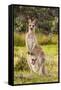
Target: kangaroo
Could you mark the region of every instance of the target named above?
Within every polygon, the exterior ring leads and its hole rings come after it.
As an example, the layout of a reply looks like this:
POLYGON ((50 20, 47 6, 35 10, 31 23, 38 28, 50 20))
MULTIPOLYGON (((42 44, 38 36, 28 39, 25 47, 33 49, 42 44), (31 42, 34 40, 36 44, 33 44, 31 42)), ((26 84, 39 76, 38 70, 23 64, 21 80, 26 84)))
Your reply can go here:
POLYGON ((28 31, 26 35, 26 38, 25 42, 26 40, 26 46, 29 54, 30 53, 31 53, 34 47, 37 43, 37 41, 34 31, 35 33, 35 20, 31 21, 31 19, 29 19, 28 22, 28 31))
POLYGON ((28 51, 28 55, 27 60, 29 66, 32 71, 39 74, 39 75, 46 74, 45 65, 44 66, 45 62, 45 55, 42 49, 38 44, 37 39, 35 35, 35 26, 36 28, 35 24, 36 20, 34 20, 28 19, 28 32, 26 34, 26 46, 28 51))

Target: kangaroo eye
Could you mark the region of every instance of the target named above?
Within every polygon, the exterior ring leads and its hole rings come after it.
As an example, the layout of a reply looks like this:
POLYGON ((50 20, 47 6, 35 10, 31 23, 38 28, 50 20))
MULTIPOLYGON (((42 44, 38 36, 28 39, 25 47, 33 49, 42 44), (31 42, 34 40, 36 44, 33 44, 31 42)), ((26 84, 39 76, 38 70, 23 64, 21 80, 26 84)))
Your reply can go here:
POLYGON ((31 26, 30 24, 29 26, 31 26))

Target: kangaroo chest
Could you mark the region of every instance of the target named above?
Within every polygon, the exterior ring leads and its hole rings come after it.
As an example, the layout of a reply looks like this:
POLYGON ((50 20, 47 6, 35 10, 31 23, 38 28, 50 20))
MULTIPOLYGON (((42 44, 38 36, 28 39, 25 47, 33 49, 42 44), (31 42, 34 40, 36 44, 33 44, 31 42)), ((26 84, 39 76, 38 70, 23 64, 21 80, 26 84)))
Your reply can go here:
POLYGON ((33 34, 29 34, 28 37, 28 41, 27 39, 28 43, 28 46, 30 50, 32 49, 33 45, 35 42, 35 38, 33 34))

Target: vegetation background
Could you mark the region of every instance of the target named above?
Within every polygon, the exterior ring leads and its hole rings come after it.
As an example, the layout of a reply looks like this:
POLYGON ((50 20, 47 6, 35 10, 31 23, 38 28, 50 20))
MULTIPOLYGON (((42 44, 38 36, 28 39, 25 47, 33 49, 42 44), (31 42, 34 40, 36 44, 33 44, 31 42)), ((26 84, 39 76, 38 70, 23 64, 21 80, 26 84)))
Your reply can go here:
POLYGON ((51 82, 57 82, 58 80, 58 31, 59 33, 58 29, 59 9, 57 8, 42 7, 28 6, 14 6, 14 84, 19 84, 32 83, 36 83, 51 82), (36 32, 36 36, 39 44, 42 48, 44 51, 46 55, 46 60, 45 64, 47 68, 49 73, 48 72, 48 76, 40 76, 34 73, 32 74, 34 75, 26 78, 23 78, 23 75, 28 76, 26 75, 30 75, 30 71, 29 67, 27 63, 26 56, 27 58, 27 52, 25 44, 25 37, 26 33, 28 30, 28 22, 27 18, 29 17, 32 18, 32 17, 36 19, 37 20, 35 34, 36 32))

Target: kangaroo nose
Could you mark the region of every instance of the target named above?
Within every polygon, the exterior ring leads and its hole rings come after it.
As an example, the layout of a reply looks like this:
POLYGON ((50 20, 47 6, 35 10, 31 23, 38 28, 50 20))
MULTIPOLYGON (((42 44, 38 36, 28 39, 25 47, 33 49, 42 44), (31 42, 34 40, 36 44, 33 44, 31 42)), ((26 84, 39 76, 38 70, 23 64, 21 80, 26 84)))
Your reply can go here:
POLYGON ((32 31, 32 28, 31 29, 32 31))

